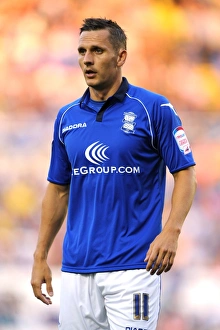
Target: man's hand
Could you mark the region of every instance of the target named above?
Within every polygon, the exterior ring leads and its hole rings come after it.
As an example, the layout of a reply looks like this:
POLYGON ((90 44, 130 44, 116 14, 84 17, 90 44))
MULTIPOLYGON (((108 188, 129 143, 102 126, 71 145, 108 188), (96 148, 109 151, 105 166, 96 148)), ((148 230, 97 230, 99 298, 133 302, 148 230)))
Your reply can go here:
POLYGON ((163 230, 160 234, 159 234, 151 244, 144 261, 147 263, 146 268, 147 272, 149 270, 151 275, 155 274, 159 275, 163 272, 168 272, 171 268, 174 262, 174 259, 176 254, 178 242, 178 235, 179 234, 168 231, 163 230))
POLYGON ((46 261, 35 261, 33 266, 32 273, 31 283, 34 294, 36 298, 40 300, 47 305, 53 304, 50 298, 51 297, 53 296, 52 280, 52 276, 51 271, 46 261), (46 289, 48 296, 46 294, 42 293, 42 283, 46 283, 46 289))

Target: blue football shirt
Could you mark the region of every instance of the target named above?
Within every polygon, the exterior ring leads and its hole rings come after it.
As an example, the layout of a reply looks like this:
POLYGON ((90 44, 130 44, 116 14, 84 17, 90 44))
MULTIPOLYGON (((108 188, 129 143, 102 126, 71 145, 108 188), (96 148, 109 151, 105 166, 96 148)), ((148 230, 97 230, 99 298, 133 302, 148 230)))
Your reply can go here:
POLYGON ((189 143, 178 115, 173 107, 165 97, 136 86, 130 85, 124 77, 123 81, 118 91, 104 103, 98 112, 88 106, 90 97, 88 88, 81 98, 64 107, 59 111, 55 124, 51 160, 48 177, 49 181, 56 184, 70 184, 70 190, 66 232, 63 245, 63 253, 62 270, 67 272, 88 273, 141 268, 145 268, 144 258, 151 242, 161 231, 162 212, 164 203, 166 166, 173 173, 191 166, 195 165, 189 143))

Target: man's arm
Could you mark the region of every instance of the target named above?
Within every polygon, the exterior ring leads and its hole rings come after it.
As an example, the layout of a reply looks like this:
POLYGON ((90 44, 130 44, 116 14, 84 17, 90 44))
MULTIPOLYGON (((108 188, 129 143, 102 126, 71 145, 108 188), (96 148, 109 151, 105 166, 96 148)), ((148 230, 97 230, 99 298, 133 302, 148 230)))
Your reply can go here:
POLYGON ((146 270, 150 272, 152 276, 155 272, 159 276, 162 272, 166 272, 170 270, 173 264, 177 249, 178 243, 178 239, 181 232, 181 229, 185 219, 189 211, 193 201, 196 189, 196 183, 195 170, 193 166, 183 170, 182 170, 173 174, 174 180, 174 187, 172 195, 171 204, 171 210, 167 222, 166 222, 162 231, 155 239, 151 244, 144 261, 147 262, 146 270))
POLYGON ((49 183, 42 203, 42 208, 41 221, 38 238, 37 246, 34 255, 34 262, 32 272, 31 284, 33 289, 34 295, 44 303, 48 305, 52 303, 50 298, 53 294, 52 281, 52 277, 50 269, 47 263, 47 258, 49 250, 58 232, 61 227, 66 215, 67 211, 68 200, 69 192, 69 185, 58 185, 49 183), (49 296, 49 297, 42 293, 41 285, 46 282, 46 290, 49 296))

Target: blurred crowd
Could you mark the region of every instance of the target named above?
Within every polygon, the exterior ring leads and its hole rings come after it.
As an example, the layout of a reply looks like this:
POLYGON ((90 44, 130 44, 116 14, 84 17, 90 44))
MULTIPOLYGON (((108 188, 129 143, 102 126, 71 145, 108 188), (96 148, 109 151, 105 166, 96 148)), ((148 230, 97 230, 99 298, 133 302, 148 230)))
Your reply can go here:
MULTIPOLYGON (((80 25, 85 17, 106 17, 117 21, 126 31, 128 38, 128 59, 124 69, 124 74, 130 82, 167 96, 181 117, 193 150, 197 164, 198 190, 195 201, 184 227, 174 268, 171 272, 163 276, 162 309, 158 330, 220 330, 220 242, 219 238, 220 230, 220 96, 220 2, 216 0, 121 0, 83 0, 0 0, 0 330, 25 330, 29 329, 56 330, 58 303, 49 310, 41 307, 39 302, 33 297, 29 283, 33 252, 35 247, 39 223, 41 202, 46 184, 54 119, 60 107, 83 94, 86 86, 77 63, 77 45, 80 25)), ((59 279, 62 240, 65 227, 57 237, 50 254, 50 265, 59 279)), ((172 180, 168 174, 164 219, 169 209, 169 202, 172 180)))

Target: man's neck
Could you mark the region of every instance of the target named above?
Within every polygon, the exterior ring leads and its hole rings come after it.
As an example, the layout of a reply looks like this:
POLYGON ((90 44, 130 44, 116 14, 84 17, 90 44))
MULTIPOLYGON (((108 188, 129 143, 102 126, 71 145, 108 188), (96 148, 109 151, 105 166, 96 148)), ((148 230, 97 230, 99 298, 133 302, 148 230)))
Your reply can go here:
POLYGON ((116 93, 121 84, 122 80, 122 77, 120 81, 119 79, 118 82, 114 84, 111 88, 107 88, 102 90, 96 89, 92 87, 89 87, 90 94, 90 98, 95 101, 104 101, 108 99, 110 97, 116 93))

